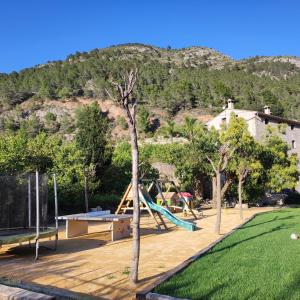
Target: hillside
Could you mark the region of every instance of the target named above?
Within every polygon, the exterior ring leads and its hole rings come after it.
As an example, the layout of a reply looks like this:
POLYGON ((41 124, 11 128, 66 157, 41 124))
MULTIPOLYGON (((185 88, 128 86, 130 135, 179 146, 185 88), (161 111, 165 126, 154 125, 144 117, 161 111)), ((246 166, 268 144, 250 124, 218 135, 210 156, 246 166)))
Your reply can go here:
POLYGON ((144 106, 152 113, 151 118, 163 123, 167 119, 173 118, 180 121, 182 115, 190 114, 200 116, 203 120, 220 111, 225 100, 230 97, 237 100, 237 107, 248 109, 255 109, 259 110, 266 104, 270 105, 274 114, 300 119, 300 58, 284 56, 268 57, 256 57, 236 61, 227 56, 212 49, 203 47, 193 47, 182 49, 164 49, 156 47, 138 44, 127 44, 70 55, 63 61, 50 62, 9 74, 0 74, 0 129, 8 128, 17 129, 24 120, 45 123, 46 128, 51 123, 53 132, 61 131, 65 133, 71 133, 74 114, 74 109, 79 106, 97 100, 109 114, 115 128, 118 123, 118 109, 109 98, 105 89, 111 89, 107 79, 111 77, 117 78, 123 70, 134 64, 138 66, 140 73, 136 93, 137 97, 142 100, 144 106), (46 116, 48 111, 55 116, 46 116))

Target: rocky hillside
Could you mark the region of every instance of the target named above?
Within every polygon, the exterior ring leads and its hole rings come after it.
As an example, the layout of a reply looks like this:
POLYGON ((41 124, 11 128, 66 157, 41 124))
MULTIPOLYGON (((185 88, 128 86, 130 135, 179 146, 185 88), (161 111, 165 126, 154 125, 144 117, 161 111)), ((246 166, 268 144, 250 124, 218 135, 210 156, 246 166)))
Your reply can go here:
MULTIPOLYGON (((159 125, 170 119, 180 122, 185 115, 191 115, 203 121, 221 110, 225 100, 230 97, 237 100, 237 106, 241 108, 259 110, 266 104, 270 105, 274 114, 300 119, 300 58, 283 56, 269 57, 257 57, 236 61, 227 56, 212 49, 203 47, 193 47, 182 49, 164 49, 156 47, 138 44, 129 44, 100 49, 96 49, 89 52, 78 52, 69 56, 63 61, 50 62, 10 74, 0 74, 0 130, 11 129, 18 129, 24 121, 42 124, 48 131, 69 133, 73 131, 74 110, 79 106, 97 101, 108 114, 115 128, 124 126, 119 110, 109 98, 106 90, 111 88, 108 79, 112 77, 118 79, 123 71, 134 65, 139 66, 139 80, 135 92, 137 97, 142 100, 144 108, 150 112, 150 118, 159 125)), ((115 133, 123 132, 118 128, 115 133)))

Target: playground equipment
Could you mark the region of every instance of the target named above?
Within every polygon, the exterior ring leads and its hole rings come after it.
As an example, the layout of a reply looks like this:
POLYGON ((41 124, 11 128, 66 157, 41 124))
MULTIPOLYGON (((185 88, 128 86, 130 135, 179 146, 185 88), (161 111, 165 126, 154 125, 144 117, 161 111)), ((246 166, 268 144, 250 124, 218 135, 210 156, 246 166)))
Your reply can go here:
MULTIPOLYGON (((122 199, 121 200, 119 205, 115 213, 116 214, 126 214, 127 211, 133 211, 133 205, 132 190, 132 186, 133 185, 129 184, 122 199)), ((144 201, 140 201, 140 210, 143 212, 147 212, 153 219, 156 223, 159 230, 163 228, 168 229, 166 224, 161 215, 158 211, 152 211, 148 204, 144 201)))
POLYGON ((165 179, 161 179, 159 180, 155 180, 154 183, 159 193, 157 196, 157 203, 160 205, 165 205, 169 210, 173 210, 174 212, 181 211, 186 215, 190 212, 196 220, 198 218, 193 210, 192 203, 192 195, 188 193, 180 191, 174 182, 175 181, 165 179), (175 189, 176 193, 169 192, 171 188, 175 189), (165 188, 166 192, 162 192, 163 188, 165 188))
MULTIPOLYGON (((149 215, 153 218, 157 225, 158 229, 164 228, 168 229, 166 224, 162 216, 166 217, 169 220, 176 225, 184 228, 188 230, 195 230, 195 224, 181 220, 172 214, 168 206, 163 194, 162 194, 160 186, 156 180, 143 180, 143 182, 147 182, 151 184, 149 186, 147 190, 141 182, 139 185, 139 191, 140 207, 141 211, 145 211, 149 213, 149 215), (160 194, 163 201, 164 207, 155 203, 152 199, 150 195, 150 190, 155 186, 160 194)), ((132 187, 130 183, 115 213, 118 214, 126 213, 129 210, 133 210, 133 200, 131 191, 132 187)), ((193 214, 195 218, 197 218, 194 213, 193 214)))
MULTIPOLYGON (((47 224, 48 222, 48 216, 47 212, 48 208, 48 179, 47 175, 41 175, 36 171, 35 176, 31 174, 27 176, 22 175, 16 176, 0 176, 0 248, 4 245, 27 242, 35 241, 35 259, 38 259, 39 255, 39 239, 49 237, 55 236, 55 248, 57 247, 58 235, 58 224, 56 220, 55 228, 49 228, 47 224), (33 193, 35 193, 35 202, 32 198, 33 193)), ((56 217, 58 212, 57 202, 56 179, 54 174, 55 213, 56 217)))
POLYGON ((196 229, 196 225, 193 223, 189 223, 191 222, 184 221, 178 218, 167 209, 159 205, 155 204, 151 198, 151 197, 147 190, 141 185, 139 188, 139 198, 140 198, 142 202, 147 203, 147 204, 150 208, 151 209, 158 212, 164 216, 170 221, 176 225, 190 231, 194 231, 196 229))

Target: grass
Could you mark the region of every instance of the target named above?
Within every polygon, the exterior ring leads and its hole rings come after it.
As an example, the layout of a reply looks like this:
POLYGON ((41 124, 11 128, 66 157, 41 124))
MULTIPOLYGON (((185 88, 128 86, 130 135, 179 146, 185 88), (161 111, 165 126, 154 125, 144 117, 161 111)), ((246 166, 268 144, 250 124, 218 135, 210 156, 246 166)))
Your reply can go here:
POLYGON ((290 236, 292 232, 300 233, 300 209, 283 209, 278 211, 261 214, 228 237, 211 249, 208 253, 191 264, 185 269, 157 287, 154 292, 181 298, 196 299, 220 299, 224 300, 247 299, 300 299, 300 240, 291 240, 290 236))
POLYGON ((122 272, 123 275, 127 275, 127 277, 130 273, 130 267, 125 267, 123 271, 122 272))

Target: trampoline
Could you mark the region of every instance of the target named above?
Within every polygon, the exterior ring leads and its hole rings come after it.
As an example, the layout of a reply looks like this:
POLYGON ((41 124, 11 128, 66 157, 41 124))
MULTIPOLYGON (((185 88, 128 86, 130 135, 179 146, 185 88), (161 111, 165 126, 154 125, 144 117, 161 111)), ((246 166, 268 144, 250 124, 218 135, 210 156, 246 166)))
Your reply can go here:
POLYGON ((55 217, 55 227, 48 227, 48 176, 44 174, 40 175, 37 171, 36 174, 9 176, 0 176, 0 248, 4 245, 15 244, 28 242, 30 246, 33 240, 35 244, 35 259, 39 258, 39 240, 43 238, 48 238, 55 237, 55 250, 57 246, 58 236, 58 228, 57 213, 58 211, 57 202, 56 179, 54 174, 55 217))

